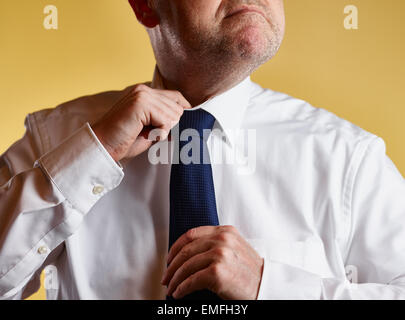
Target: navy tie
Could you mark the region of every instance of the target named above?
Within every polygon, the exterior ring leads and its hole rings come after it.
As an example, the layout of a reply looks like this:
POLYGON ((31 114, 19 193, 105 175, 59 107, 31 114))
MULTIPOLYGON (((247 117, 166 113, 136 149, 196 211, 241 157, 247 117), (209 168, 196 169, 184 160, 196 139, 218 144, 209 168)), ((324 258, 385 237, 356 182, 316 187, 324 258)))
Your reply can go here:
MULTIPOLYGON (((183 132, 188 136, 188 141, 175 141, 178 145, 180 150, 178 163, 173 163, 171 167, 170 186, 170 218, 169 247, 171 247, 178 238, 190 229, 196 227, 210 225, 214 226, 219 225, 212 174, 212 171, 206 144, 206 139, 209 135, 204 135, 204 129, 212 130, 215 119, 211 114, 202 109, 185 111, 180 120, 179 125, 179 138, 183 132), (185 132, 188 129, 193 129, 185 132)), ((201 290, 193 293, 183 298, 196 300, 205 299, 219 299, 217 295, 208 290, 201 290)))

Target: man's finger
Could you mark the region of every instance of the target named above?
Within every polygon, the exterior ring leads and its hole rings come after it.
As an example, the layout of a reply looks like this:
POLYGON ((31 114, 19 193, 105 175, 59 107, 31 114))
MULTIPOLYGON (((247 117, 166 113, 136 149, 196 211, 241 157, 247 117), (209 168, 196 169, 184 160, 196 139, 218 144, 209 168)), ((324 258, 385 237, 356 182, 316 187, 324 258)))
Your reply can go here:
POLYGON ((168 254, 168 261, 167 261, 169 265, 173 259, 184 246, 189 243, 197 239, 202 237, 211 235, 215 233, 218 227, 219 226, 200 226, 202 227, 197 227, 189 230, 177 239, 176 241, 171 247, 168 254))
POLYGON ((205 252, 195 255, 188 260, 178 268, 169 283, 168 288, 168 295, 171 295, 177 288, 177 286, 190 276, 195 273, 209 266, 214 260, 214 255, 209 252, 205 252))
POLYGON ((180 299, 187 295, 199 290, 208 289, 216 293, 214 290, 215 279, 216 269, 215 265, 212 264, 206 268, 199 271, 193 274, 183 281, 172 294, 173 298, 180 299))
POLYGON ((172 246, 169 251, 167 260, 168 259, 167 263, 170 264, 173 259, 178 253, 186 244, 191 242, 199 238, 204 237, 211 236, 215 234, 224 233, 231 233, 237 235, 238 231, 232 226, 228 225, 221 226, 203 226, 194 228, 189 230, 177 239, 177 240, 172 246))
POLYGON ((159 99, 162 101, 165 106, 166 107, 170 108, 177 116, 182 113, 183 113, 185 108, 177 103, 173 100, 164 95, 159 95, 159 99))
POLYGON ((203 237, 189 243, 184 246, 177 255, 173 258, 164 275, 161 283, 164 285, 168 284, 171 280, 173 276, 176 272, 183 264, 194 256, 207 251, 213 247, 213 242, 207 238, 203 237))
POLYGON ((181 93, 177 91, 170 90, 152 89, 154 90, 158 93, 177 103, 183 107, 184 108, 188 108, 186 109, 192 108, 191 104, 187 101, 181 93))

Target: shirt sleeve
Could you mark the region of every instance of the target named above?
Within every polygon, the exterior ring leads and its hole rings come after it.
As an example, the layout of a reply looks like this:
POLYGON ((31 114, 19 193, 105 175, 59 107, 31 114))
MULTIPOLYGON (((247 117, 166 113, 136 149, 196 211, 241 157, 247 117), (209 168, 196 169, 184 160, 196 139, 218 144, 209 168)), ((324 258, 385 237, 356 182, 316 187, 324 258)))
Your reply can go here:
POLYGON ((33 139, 28 129, 24 137, 7 150, 0 158, 0 299, 6 299, 18 296, 32 278, 39 275, 38 270, 42 268, 55 249, 65 240, 77 230, 84 217, 99 199, 119 185, 124 175, 121 165, 114 161, 98 140, 88 123, 79 129, 55 148, 37 159, 33 139))
POLYGON ((264 252, 265 264, 258 299, 405 299, 405 181, 393 163, 386 155, 385 144, 381 138, 375 138, 369 144, 353 176, 353 185, 348 189, 349 195, 349 210, 351 225, 349 232, 347 250, 341 253, 346 258, 344 267, 350 266, 351 270, 355 270, 356 278, 351 282, 344 278, 324 278, 296 267, 272 261, 264 252))

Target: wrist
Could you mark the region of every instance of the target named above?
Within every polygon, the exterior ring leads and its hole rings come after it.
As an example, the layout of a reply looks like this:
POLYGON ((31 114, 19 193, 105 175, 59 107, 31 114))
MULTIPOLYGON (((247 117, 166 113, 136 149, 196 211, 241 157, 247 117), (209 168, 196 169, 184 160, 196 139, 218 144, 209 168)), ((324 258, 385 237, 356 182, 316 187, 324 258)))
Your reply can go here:
POLYGON ((99 125, 95 124, 96 125, 92 126, 91 127, 94 133, 98 140, 104 148, 109 154, 113 159, 113 160, 117 162, 121 160, 121 157, 118 156, 114 149, 110 144, 106 142, 102 133, 102 131, 99 125))

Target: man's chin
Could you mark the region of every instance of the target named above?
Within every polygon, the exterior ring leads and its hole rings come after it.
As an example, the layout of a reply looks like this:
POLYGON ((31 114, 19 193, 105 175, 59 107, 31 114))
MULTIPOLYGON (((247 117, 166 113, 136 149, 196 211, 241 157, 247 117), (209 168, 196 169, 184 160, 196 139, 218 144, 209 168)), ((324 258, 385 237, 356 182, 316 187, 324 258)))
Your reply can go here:
POLYGON ((262 61, 264 60, 266 61, 271 58, 270 53, 272 52, 271 47, 272 43, 269 39, 268 30, 263 30, 262 26, 249 25, 244 27, 240 30, 236 36, 235 43, 237 45, 236 50, 238 50, 238 54, 244 59, 250 59, 262 61))

